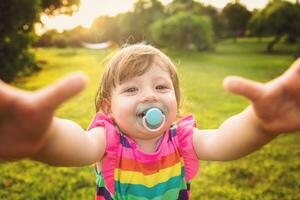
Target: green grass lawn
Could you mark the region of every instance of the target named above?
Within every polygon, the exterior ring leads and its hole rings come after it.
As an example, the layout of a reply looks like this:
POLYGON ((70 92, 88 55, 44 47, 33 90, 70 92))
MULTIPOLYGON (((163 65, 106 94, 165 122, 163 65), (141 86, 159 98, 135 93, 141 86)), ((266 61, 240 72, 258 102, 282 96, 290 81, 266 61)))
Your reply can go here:
MULTIPOLYGON (((183 114, 193 113, 198 123, 198 127, 203 129, 216 128, 227 118, 243 110, 249 103, 244 99, 225 92, 222 88, 222 80, 228 75, 232 74, 239 75, 259 81, 265 82, 281 74, 292 63, 293 59, 290 49, 295 47, 289 47, 281 44, 277 46, 278 53, 270 55, 264 53, 265 43, 259 43, 255 40, 242 40, 235 44, 230 41, 223 42, 218 45, 215 51, 202 53, 196 52, 183 52, 165 51, 174 61, 178 67, 181 84, 183 101, 181 110, 183 114)), ((201 167, 199 175, 192 183, 192 199, 265 199, 300 199, 300 134, 281 135, 261 150, 240 160, 228 162, 212 162, 200 161, 201 167)), ((0 199, 14 200, 23 199, 94 199, 95 191, 95 178, 92 166, 81 168, 71 168, 53 167, 27 160, 17 162, 0 164, 0 199)), ((76 97, 63 105, 57 112, 57 116, 67 118, 75 121, 83 127, 87 127, 95 112, 94 103, 94 97, 103 69, 103 59, 109 55, 112 51, 99 51, 80 49, 36 49, 37 58, 42 64, 43 70, 27 78, 18 79, 14 84, 18 87, 33 90, 44 86, 73 71, 84 71, 90 78, 90 82, 86 90, 76 97)))

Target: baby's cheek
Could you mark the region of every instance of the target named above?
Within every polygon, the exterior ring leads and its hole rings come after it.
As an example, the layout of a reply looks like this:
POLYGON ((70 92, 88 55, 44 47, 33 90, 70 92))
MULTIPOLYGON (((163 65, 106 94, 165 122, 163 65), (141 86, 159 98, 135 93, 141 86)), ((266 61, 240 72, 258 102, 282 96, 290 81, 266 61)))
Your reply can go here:
POLYGON ((178 111, 177 106, 175 106, 171 108, 170 107, 169 115, 168 119, 169 117, 168 123, 170 123, 170 125, 176 120, 178 113, 178 111))
POLYGON ((169 116, 169 118, 167 124, 169 126, 171 126, 174 122, 176 119, 177 114, 174 115, 174 113, 171 113, 169 116))
POLYGON ((119 127, 124 128, 128 128, 126 127, 130 124, 132 124, 132 119, 133 121, 134 117, 132 110, 131 112, 125 109, 120 109, 115 119, 117 124, 118 124, 119 127))

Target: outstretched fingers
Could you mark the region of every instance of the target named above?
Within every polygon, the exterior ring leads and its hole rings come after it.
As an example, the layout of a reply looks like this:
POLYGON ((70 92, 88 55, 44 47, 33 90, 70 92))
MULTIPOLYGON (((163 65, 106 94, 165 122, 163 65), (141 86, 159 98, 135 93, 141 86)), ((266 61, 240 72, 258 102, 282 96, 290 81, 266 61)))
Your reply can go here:
POLYGON ((50 110, 54 110, 54 109, 65 101, 74 96, 84 89, 87 83, 87 78, 83 73, 79 72, 78 73, 74 73, 58 81, 51 85, 36 92, 37 97, 37 101, 39 105, 45 108, 49 108, 50 110))
POLYGON ((246 79, 241 77, 233 76, 229 76, 225 78, 223 82, 224 89, 235 94, 239 95, 244 96, 249 99, 249 100, 254 101, 260 98, 262 95, 264 91, 264 89, 263 84, 246 79))

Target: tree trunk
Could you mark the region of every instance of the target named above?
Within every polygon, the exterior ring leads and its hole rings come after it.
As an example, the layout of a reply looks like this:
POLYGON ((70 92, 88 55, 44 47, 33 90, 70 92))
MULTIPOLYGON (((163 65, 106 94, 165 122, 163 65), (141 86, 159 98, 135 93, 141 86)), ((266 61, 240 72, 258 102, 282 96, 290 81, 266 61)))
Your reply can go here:
POLYGON ((274 47, 280 40, 282 36, 281 33, 280 35, 276 35, 272 41, 267 45, 267 51, 268 53, 272 53, 274 49, 274 47))

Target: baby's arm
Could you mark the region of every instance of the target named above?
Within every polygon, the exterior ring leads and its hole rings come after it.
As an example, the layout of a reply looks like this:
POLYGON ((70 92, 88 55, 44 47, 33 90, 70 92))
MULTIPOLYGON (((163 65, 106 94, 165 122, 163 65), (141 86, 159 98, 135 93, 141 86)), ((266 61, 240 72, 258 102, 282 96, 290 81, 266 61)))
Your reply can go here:
POLYGON ((232 77, 225 79, 224 84, 225 89, 236 94, 244 96, 250 100, 251 105, 241 113, 232 117, 224 122, 219 129, 213 130, 206 130, 201 131, 195 129, 193 139, 194 148, 199 158, 206 160, 233 160, 244 156, 256 150, 273 139, 281 133, 295 132, 300 130, 300 59, 298 59, 283 75, 267 83, 263 84, 237 77, 232 77))
POLYGON ((56 108, 65 101, 80 92, 86 84, 86 78, 81 74, 74 74, 36 92, 30 92, 14 88, 0 81, 0 159, 11 160, 26 158, 31 158, 54 165, 75 165, 75 166, 93 163, 97 158, 100 159, 105 147, 103 130, 99 128, 91 130, 89 134, 86 134, 85 131, 73 122, 56 118, 53 115, 56 108))
POLYGON ((41 149, 38 150, 31 158, 38 161, 52 165, 59 166, 80 166, 89 165, 101 160, 103 156, 105 148, 105 133, 103 127, 98 127, 94 128, 89 131, 85 131, 77 124, 72 121, 64 119, 54 118, 50 126, 47 134, 49 136, 41 149))
POLYGON ((219 161, 232 160, 240 158, 253 152, 261 147, 273 139, 276 135, 270 135, 265 133, 259 126, 255 119, 255 115, 250 106, 247 109, 240 113, 226 120, 218 129, 206 130, 202 130, 194 129, 193 142, 196 153, 201 160, 214 160, 219 161))

